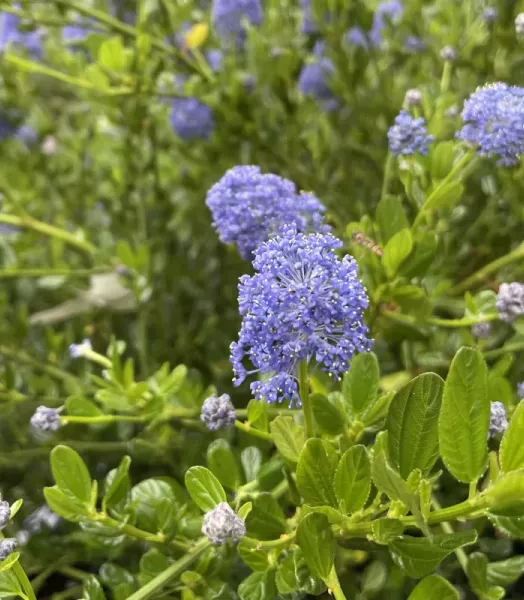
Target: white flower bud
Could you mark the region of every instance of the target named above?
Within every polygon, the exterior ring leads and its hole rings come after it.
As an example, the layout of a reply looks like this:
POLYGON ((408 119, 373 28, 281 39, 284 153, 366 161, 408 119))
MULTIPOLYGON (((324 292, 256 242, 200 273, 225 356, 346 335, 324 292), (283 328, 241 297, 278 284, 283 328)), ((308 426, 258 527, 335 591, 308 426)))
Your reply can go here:
POLYGON ((232 509, 228 503, 222 502, 204 516, 202 531, 212 543, 219 545, 224 544, 229 538, 236 542, 246 535, 245 523, 232 509))

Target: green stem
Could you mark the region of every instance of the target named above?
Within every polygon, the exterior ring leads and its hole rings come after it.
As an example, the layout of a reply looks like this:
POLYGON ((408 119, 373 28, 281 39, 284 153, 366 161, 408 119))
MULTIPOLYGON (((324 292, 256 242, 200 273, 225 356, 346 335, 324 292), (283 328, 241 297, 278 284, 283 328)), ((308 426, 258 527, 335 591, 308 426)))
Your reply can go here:
POLYGON ((426 199, 415 219, 413 224, 413 228, 420 224, 420 222, 426 211, 430 208, 434 198, 439 194, 441 189, 449 183, 466 166, 475 155, 475 150, 469 150, 460 158, 447 175, 431 193, 426 199))
POLYGON ((329 576, 325 581, 325 582, 329 589, 329 593, 333 595, 336 600, 347 600, 341 587, 335 567, 333 565, 331 572, 329 576))
POLYGON ((393 169, 395 161, 395 158, 391 151, 388 151, 385 167, 380 199, 385 198, 389 191, 390 186, 393 175, 393 169))
POLYGON ((101 354, 96 352, 92 350, 82 350, 81 356, 107 369, 112 368, 112 362, 106 357, 101 354))
POLYGON ((23 278, 35 278, 52 276, 77 277, 88 277, 94 274, 101 273, 105 273, 111 271, 106 267, 98 267, 91 269, 86 269, 72 270, 67 268, 59 269, 46 268, 24 269, 15 269, 11 268, 7 270, 0 271, 0 279, 23 278))
POLYGON ((476 316, 474 317, 465 317, 461 319, 444 319, 433 317, 425 317, 419 320, 415 316, 403 314, 388 310, 383 310, 381 314, 392 320, 411 325, 423 324, 451 328, 469 327, 476 324, 498 320, 500 317, 497 313, 476 316))
POLYGON ((458 295, 475 286, 480 284, 492 274, 511 263, 519 260, 524 259, 524 241, 515 249, 509 253, 489 263, 467 278, 464 281, 448 290, 447 294, 452 295, 458 295))
MULTIPOLYGON (((471 481, 469 487, 469 495, 468 497, 470 500, 474 498, 477 494, 477 481, 471 481)), ((439 507, 436 508, 440 508, 440 505, 439 507)))
POLYGON ((445 61, 444 63, 443 70, 440 87, 440 91, 441 95, 442 95, 448 92, 450 85, 452 69, 452 61, 445 61))
POLYGON ((77 568, 70 566, 66 565, 57 569, 57 573, 58 572, 63 575, 72 579, 76 579, 82 581, 84 581, 90 578, 90 574, 77 568))
POLYGON ((127 598, 127 600, 143 600, 147 598, 172 579, 188 568, 201 554, 211 546, 211 542, 206 538, 201 538, 187 554, 178 560, 150 581, 144 586, 127 598))
POLYGON ((509 352, 513 352, 524 351, 524 342, 519 342, 521 343, 508 344, 500 348, 483 352, 484 359, 491 359, 496 358, 509 352))
MULTIPOLYGON (((286 416, 294 416, 300 412, 296 409, 288 409, 269 407, 267 410, 269 417, 286 416)), ((235 409, 236 414, 239 419, 248 419, 248 413, 247 409, 235 409)))
POLYGON ((56 238, 73 247, 91 256, 97 253, 97 248, 90 243, 64 230, 42 222, 30 217, 21 217, 0 213, 0 223, 31 229, 47 236, 56 238))
POLYGON ((312 408, 309 391, 309 382, 307 361, 304 360, 299 363, 299 392, 305 421, 306 431, 307 438, 314 437, 314 425, 312 408))
POLYGON ((65 590, 61 592, 56 593, 51 596, 51 600, 65 600, 74 597, 80 597, 82 593, 82 586, 75 586, 65 590))
POLYGON ((138 529, 132 525, 122 523, 106 515, 99 514, 92 520, 106 526, 115 529, 130 537, 142 540, 151 543, 165 543, 165 537, 163 533, 153 533, 138 529))
POLYGON ((251 427, 249 423, 244 423, 240 421, 236 420, 235 423, 235 427, 239 430, 264 440, 273 442, 273 438, 271 434, 251 427))
POLYGON ((139 423, 148 420, 148 416, 120 415, 103 415, 94 417, 82 416, 64 416, 60 417, 61 424, 64 426, 71 423, 96 425, 97 424, 105 424, 121 422, 137 422, 139 423))
MULTIPOLYGON (((467 574, 467 566, 468 560, 467 556, 465 552, 462 548, 458 548, 455 553, 460 564, 464 572, 467 574)), ((445 521, 441 523, 441 527, 444 532, 448 534, 453 534, 454 530, 452 526, 449 522, 445 521)), ((434 495, 432 495, 432 502, 434 506, 437 510, 441 510, 441 507, 438 501, 434 495)))

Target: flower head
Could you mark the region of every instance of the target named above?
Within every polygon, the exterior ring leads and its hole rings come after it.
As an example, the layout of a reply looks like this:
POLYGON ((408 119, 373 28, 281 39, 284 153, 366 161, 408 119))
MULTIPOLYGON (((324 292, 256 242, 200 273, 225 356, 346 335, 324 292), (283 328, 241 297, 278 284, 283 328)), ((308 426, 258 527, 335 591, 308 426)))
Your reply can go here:
POLYGON ((524 399, 524 381, 517 384, 517 393, 518 397, 520 400, 524 399))
POLYGON ((228 394, 223 394, 217 397, 213 396, 206 399, 202 406, 200 418, 205 424, 210 431, 215 431, 219 429, 232 427, 235 423, 236 417, 235 409, 228 394))
POLYGON ((406 156, 418 152, 423 155, 427 154, 429 143, 433 141, 434 137, 428 134, 425 121, 422 117, 418 118, 414 118, 406 110, 401 110, 395 119, 394 125, 389 129, 388 134, 389 145, 390 149, 395 156, 402 155, 406 156))
POLYGON ((483 19, 488 23, 492 23, 497 19, 498 15, 498 9, 495 7, 486 7, 484 10, 483 15, 483 19))
POLYGON ((313 50, 313 57, 310 62, 304 65, 299 76, 298 85, 300 90, 304 95, 312 97, 322 103, 327 110, 331 110, 335 107, 336 99, 329 84, 329 77, 334 74, 335 68, 331 60, 324 56, 324 44, 318 41, 313 50))
POLYGON ((354 259, 348 256, 340 260, 335 253, 343 244, 331 234, 298 234, 295 225, 284 227, 281 234, 264 244, 255 252, 254 267, 256 272, 253 276, 243 275, 239 284, 239 311, 243 318, 238 341, 231 344, 231 360, 235 376, 235 385, 239 385, 251 373, 260 372, 264 379, 250 384, 256 399, 264 399, 270 403, 286 399, 293 403, 300 404, 297 387, 298 366, 301 361, 314 362, 323 370, 337 378, 347 371, 351 357, 356 353, 370 350, 373 342, 367 338, 368 330, 363 321, 363 311, 368 307, 368 298, 358 278, 358 268, 354 259), (248 372, 242 363, 247 358, 255 367, 248 372))
POLYGON ((404 41, 404 49, 408 52, 414 53, 418 53, 423 51, 427 48, 427 44, 420 38, 414 35, 409 35, 411 36, 406 37, 404 41))
POLYGON ((457 52, 455 48, 453 46, 447 45, 442 48, 440 52, 440 55, 443 60, 452 62, 456 60, 457 56, 457 52))
POLYGON ((479 155, 494 156, 498 158, 498 165, 509 166, 517 164, 520 156, 524 151, 524 88, 512 86, 502 83, 496 83, 482 87, 472 94, 465 102, 462 114, 464 125, 457 137, 477 146, 479 155))
POLYGON ((0 561, 4 560, 16 550, 17 546, 17 540, 14 538, 7 538, 0 540, 0 561))
POLYGON ((492 328, 492 323, 488 322, 483 322, 475 324, 471 327, 471 331, 474 336, 478 338, 486 338, 490 335, 492 328))
POLYGON ((36 429, 43 431, 56 431, 61 427, 60 414, 58 410, 44 406, 39 406, 33 415, 30 420, 31 425, 36 429))
POLYGON ((245 21, 254 26, 260 25, 263 18, 262 6, 260 0, 213 0, 211 15, 213 24, 218 37, 225 42, 233 41, 241 45, 245 38, 245 21))
POLYGON ((34 56, 39 56, 42 51, 42 31, 39 29, 32 31, 20 31, 19 27, 21 20, 19 16, 6 13, 0 13, 0 49, 4 49, 10 43, 21 46, 26 48, 29 53, 34 56))
POLYGON ((232 509, 229 504, 225 502, 221 502, 211 511, 205 514, 202 529, 202 533, 204 533, 213 544, 220 545, 231 539, 237 543, 246 533, 245 523, 232 509))
POLYGON ((44 526, 51 530, 55 528, 60 521, 60 517, 55 513, 46 505, 43 505, 38 508, 25 519, 23 523, 25 529, 30 533, 37 533, 41 531, 43 526, 44 526))
POLYGON ((523 13, 519 13, 515 19, 515 29, 517 34, 523 34, 524 32, 524 11, 523 13))
POLYGON ((171 125, 173 129, 180 138, 187 141, 197 139, 208 139, 214 131, 215 125, 213 113, 210 107, 196 98, 188 97, 173 99, 170 117, 171 125))
POLYGON ((488 434, 488 437, 491 438, 503 433, 504 433, 508 426, 508 422, 505 407, 503 403, 498 401, 491 403, 490 416, 490 422, 488 434))
POLYGON ((71 42, 79 40, 86 38, 93 29, 92 23, 86 22, 77 22, 77 23, 65 26, 62 30, 62 38, 67 42, 71 42))
POLYGON ((404 9, 402 3, 398 0, 387 0, 378 5, 375 12, 372 25, 369 36, 372 44, 376 47, 380 46, 383 40, 383 34, 388 22, 397 23, 401 19, 404 9))
POLYGON ((218 49, 211 49, 206 54, 207 61, 210 67, 213 72, 217 72, 221 70, 223 61, 223 52, 218 49))
POLYGON ((355 26, 348 30, 345 36, 346 40, 349 45, 361 48, 365 50, 369 50, 369 41, 368 37, 360 27, 355 26))
POLYGON ((206 203, 212 213, 214 225, 223 243, 235 243, 243 259, 251 259, 253 251, 275 234, 286 224, 295 223, 299 231, 318 231, 323 229, 324 207, 316 197, 311 194, 299 194, 294 183, 273 174, 262 174, 258 166, 238 166, 229 170, 208 192, 206 203))
POLYGON ((422 92, 417 89, 409 89, 406 93, 404 102, 407 106, 411 107, 420 105, 422 101, 422 92))
POLYGON ((72 358, 78 358, 84 356, 86 352, 92 351, 92 345, 89 339, 85 338, 81 344, 71 344, 69 347, 69 353, 72 358))
POLYGON ((499 288, 496 301, 496 306, 502 320, 507 323, 511 323, 524 314, 524 284, 515 282, 511 283, 502 283, 499 288))
POLYGON ((314 19, 311 4, 311 0, 300 0, 300 5, 302 9, 302 20, 301 29, 302 33, 307 34, 313 34, 318 32, 318 26, 314 19))
POLYGON ((11 517, 11 509, 9 503, 6 501, 0 501, 0 530, 4 529, 11 517))

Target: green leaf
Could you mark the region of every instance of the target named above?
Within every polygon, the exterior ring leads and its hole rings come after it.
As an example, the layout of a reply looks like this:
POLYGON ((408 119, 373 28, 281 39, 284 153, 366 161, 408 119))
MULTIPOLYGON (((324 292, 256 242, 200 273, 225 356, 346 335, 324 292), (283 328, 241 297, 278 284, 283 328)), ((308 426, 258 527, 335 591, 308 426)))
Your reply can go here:
POLYGON ((253 428, 267 432, 268 430, 268 412, 267 405, 265 402, 252 399, 248 404, 247 409, 247 418, 248 422, 253 428))
POLYGON ((83 598, 86 600, 107 600, 102 587, 99 582, 94 576, 90 576, 85 582, 83 586, 83 598))
POLYGON ((460 593, 448 582, 442 577, 438 575, 429 575, 419 582, 410 595, 408 600, 460 600, 460 593))
POLYGON ((254 571, 265 571, 269 565, 267 549, 257 549, 258 542, 259 541, 244 537, 240 541, 237 547, 238 553, 242 560, 254 571))
POLYGON ((376 213, 377 223, 379 227, 383 243, 387 243, 393 236, 402 230, 409 228, 409 223, 401 201, 398 197, 390 196, 386 196, 382 198, 377 206, 376 213))
POLYGON ((106 486, 103 501, 103 506, 109 508, 118 504, 124 499, 126 498, 130 487, 129 475, 128 475, 131 462, 131 458, 128 456, 124 456, 121 461, 117 469, 109 474, 106 481, 106 486))
POLYGON ((75 522, 79 522, 85 519, 85 517, 89 515, 89 510, 85 503, 80 502, 76 499, 64 493, 61 489, 56 486, 44 488, 44 495, 47 503, 51 509, 60 516, 69 521, 75 522))
POLYGON ((501 477, 489 488, 484 493, 485 499, 489 502, 491 514, 510 517, 524 517, 524 469, 517 471, 513 471, 501 477))
POLYGON ((428 538, 419 538, 404 536, 390 542, 389 546, 392 557, 398 566, 406 572, 409 577, 420 578, 431 573, 440 563, 446 557, 457 549, 474 543, 477 538, 477 532, 472 530, 457 533, 434 536, 432 540, 428 538))
POLYGON ((425 211, 446 208, 450 208, 457 204, 464 192, 465 187, 460 181, 452 181, 443 185, 439 185, 428 197, 422 206, 421 210, 425 211))
POLYGON ((468 556, 467 571, 468 580, 472 589, 481 600, 499 600, 504 597, 505 593, 503 588, 497 586, 491 587, 488 582, 487 577, 487 572, 488 560, 486 556, 479 552, 474 552, 468 556))
POLYGON ((50 457, 51 468, 53 476, 58 487, 66 494, 76 498, 82 502, 88 504, 91 499, 91 480, 89 472, 84 462, 78 453, 67 446, 59 445, 52 450, 50 457))
POLYGON ((121 71, 125 69, 126 65, 126 57, 124 48, 121 37, 113 37, 104 41, 99 48, 98 61, 103 67, 113 71, 121 71))
POLYGON ((345 416, 339 408, 325 396, 321 394, 311 394, 311 400, 314 418, 321 432, 331 435, 336 435, 341 433, 345 427, 345 416))
POLYGON ((444 382, 439 376, 433 373, 427 373, 418 376, 396 394, 390 406, 387 421, 389 455, 393 466, 397 469, 403 478, 407 479, 414 469, 420 469, 423 475, 427 475, 435 463, 438 457, 438 418, 441 405, 444 382))
POLYGON ((365 504, 369 495, 371 484, 371 466, 368 454, 366 448, 361 445, 356 445, 347 450, 340 460, 335 473, 334 484, 334 488, 340 509, 344 514, 349 514, 361 509, 365 504))
POLYGON ((500 445, 499 458, 500 456, 500 465, 502 472, 508 472, 518 470, 524 468, 524 445, 522 442, 524 438, 524 403, 520 402, 517 406, 511 418, 508 429, 505 432, 500 445))
POLYGON ((238 587, 238 593, 241 600, 275 600, 277 597, 277 590, 275 580, 275 571, 271 569, 264 572, 256 571, 246 578, 238 587))
POLYGON ((14 519, 14 518, 20 509, 23 504, 23 499, 18 499, 20 500, 17 500, 11 505, 10 510, 10 520, 14 519))
POLYGON ((454 160, 454 141, 444 141, 432 146, 433 147, 430 152, 430 165, 431 179, 434 181, 444 179, 448 175, 452 168, 454 160))
POLYGON ((284 595, 291 594, 299 590, 300 586, 295 568, 295 560, 293 554, 289 554, 278 566, 278 569, 276 575, 276 584, 279 593, 284 595))
POLYGON ((205 513, 214 509, 219 503, 227 501, 226 494, 218 479, 209 470, 204 467, 198 466, 193 466, 185 473, 185 481, 186 489, 197 506, 205 513))
POLYGON ((209 446, 207 452, 207 462, 210 469, 214 475, 216 475, 220 482, 226 487, 233 490, 239 486, 240 482, 240 475, 237 463, 229 444, 225 439, 219 438, 212 442, 209 446))
POLYGON ((417 230, 414 235, 414 247, 412 253, 403 263, 400 270, 401 275, 409 279, 423 274, 432 263, 436 254, 438 245, 438 239, 435 233, 422 230, 417 230))
POLYGON ((318 577, 311 573, 310 569, 305 559, 303 551, 298 546, 293 553, 295 565, 295 571, 301 591, 316 596, 320 595, 326 590, 326 586, 321 578, 318 577))
POLYGON ((439 437, 440 453, 446 467, 457 480, 466 483, 477 481, 486 468, 487 458, 487 441, 490 416, 490 406, 487 394, 487 368, 481 353, 475 349, 464 347, 459 350, 452 361, 449 373, 445 384, 441 411, 439 419, 439 437))
POLYGON ((137 519, 135 525, 141 529, 154 532, 158 531, 158 513, 167 510, 162 505, 167 501, 175 502, 179 505, 187 504, 188 499, 185 491, 176 480, 168 477, 161 478, 152 478, 146 479, 133 486, 130 492, 130 506, 137 519))
POLYGON ((278 416, 270 424, 271 433, 275 444, 282 457, 294 463, 298 463, 300 452, 301 452, 306 440, 305 432, 303 428, 295 423, 291 417, 278 416))
POLYGON ((377 395, 380 375, 379 370, 378 361, 376 357, 373 353, 359 353, 352 360, 349 372, 345 375, 342 386, 342 393, 349 415, 356 420, 363 416, 372 409, 375 403, 377 395))
POLYGON ((328 506, 311 506, 307 504, 302 504, 302 515, 304 516, 311 513, 319 513, 325 515, 330 523, 331 524, 343 524, 346 520, 346 516, 335 508, 328 506))
POLYGON ((338 504, 333 487, 333 483, 338 460, 337 454, 331 445, 325 440, 311 438, 306 443, 300 455, 297 467, 297 486, 305 501, 313 506, 318 505, 329 505, 337 508, 338 504))
POLYGON ((261 493, 253 499, 253 507, 246 520, 247 533, 249 537, 253 537, 262 540, 270 540, 275 539, 285 532, 286 528, 285 516, 280 506, 275 498, 269 493, 261 493))
POLYGON ((74 416, 79 416, 94 417, 102 415, 103 413, 95 403, 85 398, 78 396, 72 396, 67 399, 65 404, 67 415, 74 416))
POLYGON ((155 577, 167 569, 171 565, 171 561, 156 548, 152 548, 142 555, 139 564, 139 580, 141 585, 144 585, 150 581, 155 577))
POLYGON ((335 548, 335 544, 334 535, 326 515, 315 513, 308 515, 301 520, 297 529, 297 542, 302 550, 305 560, 313 574, 325 581, 329 576, 334 564, 335 548))
POLYGON ((413 239, 410 229, 406 228, 395 234, 388 242, 385 246, 382 262, 388 278, 393 279, 398 271, 400 267, 410 254, 413 247, 413 239))
POLYGON ((256 446, 250 446, 243 449, 241 453, 241 461, 244 471, 246 482, 250 482, 256 479, 262 463, 262 453, 256 446))
POLYGON ((524 570, 524 556, 514 556, 514 557, 504 560, 491 563, 487 565, 487 580, 490 585, 507 586, 516 582, 521 576, 524 570))
POLYGON ((492 515, 488 515, 494 527, 504 535, 513 539, 524 539, 524 517, 505 517, 492 515))
POLYGON ((388 545, 393 540, 401 536, 405 528, 404 524, 400 520, 392 518, 384 517, 373 521, 372 526, 373 534, 378 544, 388 545))
POLYGON ((241 506, 238 510, 237 514, 241 519, 245 520, 249 514, 252 510, 253 506, 252 502, 247 502, 241 506))
POLYGON ((0 573, 4 572, 12 568, 13 565, 19 560, 20 554, 19 552, 15 552, 11 554, 7 557, 7 558, 0 562, 0 573))

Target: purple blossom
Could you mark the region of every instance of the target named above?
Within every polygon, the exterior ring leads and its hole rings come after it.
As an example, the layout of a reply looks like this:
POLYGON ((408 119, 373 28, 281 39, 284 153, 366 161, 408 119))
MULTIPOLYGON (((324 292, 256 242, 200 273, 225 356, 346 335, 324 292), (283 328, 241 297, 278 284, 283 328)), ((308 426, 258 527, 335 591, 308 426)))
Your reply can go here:
POLYGON ((518 397, 520 400, 524 399, 524 380, 523 382, 519 382, 517 385, 517 393, 518 397))
POLYGON ((389 129, 388 134, 389 146, 392 153, 396 156, 403 155, 411 155, 418 152, 423 155, 427 154, 429 143, 433 141, 434 136, 428 135, 425 120, 421 117, 416 119, 403 109, 395 119, 394 125, 389 129))
POLYGON ((196 98, 188 97, 184 98, 175 98, 172 103, 170 118, 171 126, 180 138, 187 141, 197 139, 208 139, 214 131, 215 123, 213 113, 210 107, 196 98))
POLYGON ((495 7, 486 7, 483 12, 483 19, 488 23, 493 23, 498 17, 498 9, 495 7))
POLYGON ((520 155, 524 152, 524 88, 508 85, 504 83, 496 83, 479 88, 466 100, 462 113, 464 125, 457 137, 478 147, 478 154, 485 156, 493 156, 498 158, 497 165, 510 166, 518 164, 520 155))
POLYGON ((9 138, 15 134, 17 130, 17 126, 11 119, 11 118, 4 115, 0 115, 0 140, 4 140, 9 138))
POLYGON ((313 50, 314 58, 303 67, 299 76, 298 85, 300 90, 304 95, 312 97, 321 103, 326 110, 332 110, 338 104, 329 83, 330 76, 334 74, 335 68, 331 60, 324 56, 324 46, 322 42, 317 42, 313 50))
POLYGON ((90 30, 87 24, 77 23, 77 24, 65 26, 62 30, 62 38, 66 41, 71 42, 83 39, 89 35, 90 30))
POLYGON ((251 260, 254 251, 272 235, 277 234, 283 225, 294 223, 299 231, 320 231, 326 228, 323 224, 325 208, 314 195, 305 193, 299 194, 294 183, 273 174, 262 174, 258 166, 238 166, 229 170, 207 193, 206 203, 212 213, 214 226, 222 242, 235 244, 243 258, 251 260))
POLYGON ((300 405, 297 384, 299 362, 314 363, 337 379, 348 370, 350 360, 355 353, 370 351, 373 342, 367 338, 368 330, 363 321, 363 311, 368 307, 368 297, 358 277, 358 268, 354 259, 348 255, 339 260, 335 251, 342 247, 342 242, 330 234, 298 234, 295 225, 283 227, 281 235, 270 240, 256 251, 253 264, 256 272, 253 276, 245 275, 239 279, 239 311, 243 318, 238 342, 231 343, 231 360, 235 376, 234 383, 239 386, 249 374, 259 372, 264 378, 250 385, 256 399, 263 399, 271 403, 289 400, 291 405, 300 405), (247 358, 255 367, 248 372, 243 363, 247 358))
POLYGON ((222 65, 223 61, 223 52, 218 49, 211 49, 206 54, 207 61, 210 67, 213 72, 217 72, 221 70, 222 65))
POLYGON ((383 40, 383 33, 387 25, 388 21, 394 23, 398 22, 402 16, 404 9, 402 3, 398 0, 387 0, 378 6, 375 12, 371 29, 369 36, 371 41, 372 45, 376 47, 380 46, 383 40))
POLYGON ((319 24, 316 22, 311 3, 312 0, 300 0, 300 5, 302 9, 302 13, 301 32, 306 35, 318 33, 319 31, 319 24))
POLYGON ((11 43, 25 47, 32 56, 39 56, 42 51, 42 31, 39 29, 32 31, 20 31, 19 27, 21 20, 19 16, 7 13, 0 13, 0 49, 4 50, 9 42, 11 43))
POLYGON ((427 47, 426 43, 420 38, 414 35, 411 35, 404 39, 404 48, 407 52, 414 53, 418 53, 424 51, 427 47))
POLYGON ((352 46, 361 48, 368 51, 370 46, 368 37, 360 27, 355 26, 350 29, 346 34, 346 40, 348 44, 352 46))
POLYGON ((496 306, 501 319, 505 322, 511 324, 518 318, 524 315, 524 284, 516 282, 510 283, 502 283, 499 288, 496 301, 496 306))
POLYGON ((218 36, 222 41, 227 42, 233 41, 240 45, 245 39, 245 22, 249 23, 253 26, 259 26, 263 18, 263 13, 260 0, 213 0, 211 13, 213 25, 218 36))
POLYGON ((488 434, 488 438, 492 438, 504 433, 508 427, 508 423, 507 416, 504 404, 502 402, 496 401, 491 403, 490 412, 490 422, 488 434))

